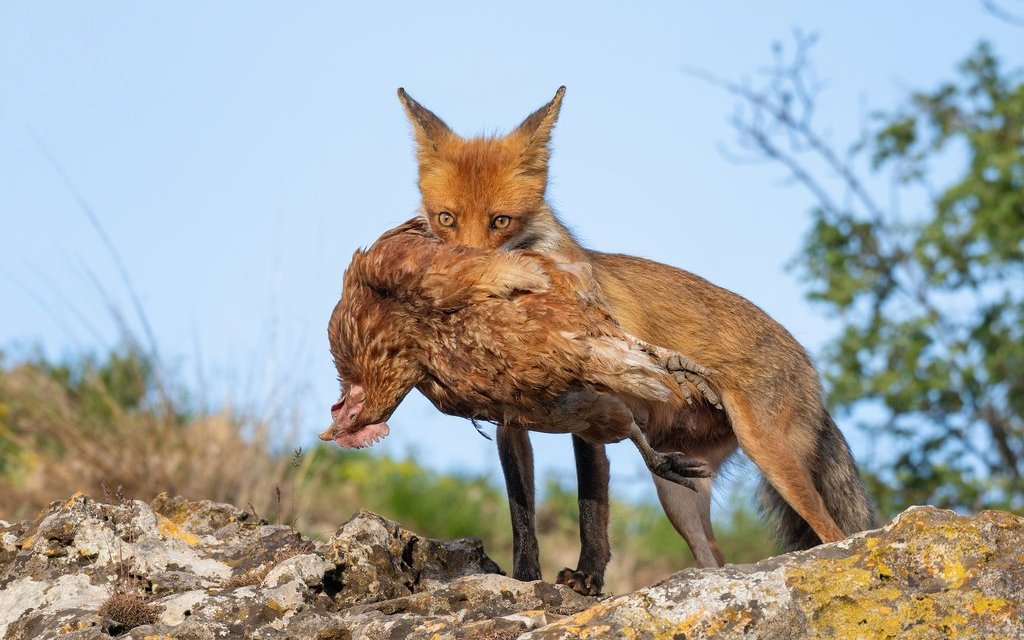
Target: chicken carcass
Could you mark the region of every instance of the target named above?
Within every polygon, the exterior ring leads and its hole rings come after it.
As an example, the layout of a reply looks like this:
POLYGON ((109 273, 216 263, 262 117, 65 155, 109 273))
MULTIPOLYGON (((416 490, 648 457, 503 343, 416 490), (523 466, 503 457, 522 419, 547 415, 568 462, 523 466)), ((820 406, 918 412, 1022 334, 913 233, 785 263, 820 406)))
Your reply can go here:
POLYGON ((343 292, 328 325, 331 350, 342 386, 341 398, 332 408, 332 424, 320 437, 346 447, 367 447, 388 434, 387 420, 411 388, 418 388, 442 413, 550 433, 572 433, 593 443, 613 443, 630 437, 653 473, 692 488, 689 478, 706 476, 700 461, 687 458, 682 452, 658 452, 649 445, 644 429, 670 429, 682 407, 690 402, 718 404, 711 371, 681 355, 645 343, 626 333, 608 314, 597 285, 584 264, 565 263, 531 251, 499 252, 446 244, 435 238, 418 218, 385 233, 372 247, 356 252, 344 276, 343 292))

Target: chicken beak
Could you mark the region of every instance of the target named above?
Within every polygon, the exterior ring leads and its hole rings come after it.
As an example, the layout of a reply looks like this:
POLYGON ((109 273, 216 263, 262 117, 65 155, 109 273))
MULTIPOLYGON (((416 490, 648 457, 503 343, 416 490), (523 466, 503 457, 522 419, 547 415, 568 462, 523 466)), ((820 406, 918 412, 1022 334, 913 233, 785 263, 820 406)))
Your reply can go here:
POLYGON ((329 442, 335 440, 335 426, 332 424, 328 429, 318 435, 320 440, 329 442))

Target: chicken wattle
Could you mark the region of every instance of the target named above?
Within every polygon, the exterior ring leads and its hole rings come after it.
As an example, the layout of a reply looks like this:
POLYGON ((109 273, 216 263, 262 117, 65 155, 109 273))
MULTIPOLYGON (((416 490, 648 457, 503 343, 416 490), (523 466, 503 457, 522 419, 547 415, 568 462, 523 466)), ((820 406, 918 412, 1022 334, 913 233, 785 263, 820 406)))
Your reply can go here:
POLYGON ((390 431, 389 426, 384 422, 365 424, 359 424, 358 420, 363 409, 363 399, 365 394, 361 386, 353 385, 347 394, 343 394, 331 408, 332 423, 329 428, 319 435, 320 439, 326 441, 333 441, 345 448, 364 448, 376 443, 386 437, 390 431))

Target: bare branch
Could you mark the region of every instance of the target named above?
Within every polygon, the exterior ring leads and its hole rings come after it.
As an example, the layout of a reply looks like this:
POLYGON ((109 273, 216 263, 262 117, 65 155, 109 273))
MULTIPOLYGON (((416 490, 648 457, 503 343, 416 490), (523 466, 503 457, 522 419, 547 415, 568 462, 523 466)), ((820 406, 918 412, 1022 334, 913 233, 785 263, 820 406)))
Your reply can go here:
POLYGON ((702 69, 686 68, 687 73, 724 90, 738 98, 751 109, 750 114, 733 116, 729 122, 740 134, 740 144, 765 155, 767 159, 781 161, 790 171, 796 180, 811 190, 812 194, 837 213, 842 210, 831 198, 823 199, 824 190, 799 163, 796 156, 807 151, 813 152, 840 179, 877 225, 886 222, 885 212, 859 178, 848 160, 842 159, 814 128, 813 121, 817 96, 823 89, 823 84, 815 78, 807 54, 817 37, 804 35, 798 31, 795 35, 794 52, 790 61, 784 59, 781 44, 774 47, 775 63, 761 72, 767 76, 767 86, 761 89, 727 80, 702 69), (787 138, 787 151, 772 139, 780 134, 787 138))
POLYGON ((761 130, 736 120, 731 120, 731 124, 743 135, 747 137, 764 155, 766 160, 779 162, 788 170, 792 178, 806 187, 818 201, 822 207, 837 214, 843 212, 831 197, 827 190, 797 159, 794 154, 787 153, 778 146, 761 130))
POLYGON ((1022 13, 1013 12, 1004 8, 995 0, 982 0, 982 4, 986 12, 998 19, 1011 25, 1018 27, 1024 27, 1024 8, 1021 9, 1022 13))

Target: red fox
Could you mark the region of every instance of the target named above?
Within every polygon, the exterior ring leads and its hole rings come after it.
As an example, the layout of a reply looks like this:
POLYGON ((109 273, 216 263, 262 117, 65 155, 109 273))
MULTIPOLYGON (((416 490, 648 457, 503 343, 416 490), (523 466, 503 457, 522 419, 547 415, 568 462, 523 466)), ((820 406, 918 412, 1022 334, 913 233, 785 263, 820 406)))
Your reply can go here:
MULTIPOLYGON (((715 379, 725 412, 690 409, 688 429, 675 431, 651 445, 662 451, 681 451, 705 461, 713 473, 739 446, 762 471, 761 507, 774 520, 786 550, 810 548, 874 526, 875 515, 847 443, 825 407, 822 386, 810 357, 790 333, 754 304, 687 271, 639 258, 584 249, 545 201, 551 138, 564 94, 564 87, 506 136, 463 138, 401 89, 397 92, 411 123, 415 139, 422 217, 442 241, 480 248, 519 249, 556 253, 589 262, 612 314, 626 331, 644 341, 684 354, 716 371, 715 379)), ((577 569, 563 569, 557 580, 583 593, 599 593, 610 552, 607 537, 609 465, 603 448, 574 437, 578 477, 582 549, 577 569)), ((538 580, 540 573, 534 524, 532 450, 525 431, 498 427, 498 446, 510 500, 514 537, 514 577, 538 580)), ((698 493, 655 477, 658 495, 668 517, 692 549, 698 566, 723 565, 710 523, 711 478, 700 480, 698 493)))

